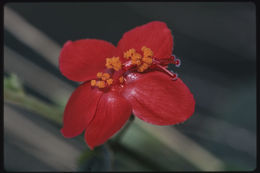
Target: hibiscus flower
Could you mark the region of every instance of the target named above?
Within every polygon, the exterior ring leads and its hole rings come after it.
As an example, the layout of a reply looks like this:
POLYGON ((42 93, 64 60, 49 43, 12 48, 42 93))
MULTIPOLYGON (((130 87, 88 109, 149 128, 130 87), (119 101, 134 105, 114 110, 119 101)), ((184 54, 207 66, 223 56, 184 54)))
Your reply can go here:
POLYGON ((72 94, 65 108, 63 120, 63 127, 61 131, 64 136, 70 138, 79 135, 85 130, 85 141, 91 149, 104 143, 118 131, 120 130, 132 114, 144 121, 156 125, 172 125, 183 122, 189 118, 194 112, 195 102, 192 94, 188 88, 176 74, 167 70, 167 65, 170 64, 180 65, 180 61, 172 55, 173 47, 173 38, 170 30, 164 22, 154 21, 135 28, 125 33, 116 47, 112 44, 103 40, 91 39, 83 39, 75 41, 69 41, 64 44, 59 59, 59 67, 62 74, 69 79, 74 81, 83 82, 72 94))

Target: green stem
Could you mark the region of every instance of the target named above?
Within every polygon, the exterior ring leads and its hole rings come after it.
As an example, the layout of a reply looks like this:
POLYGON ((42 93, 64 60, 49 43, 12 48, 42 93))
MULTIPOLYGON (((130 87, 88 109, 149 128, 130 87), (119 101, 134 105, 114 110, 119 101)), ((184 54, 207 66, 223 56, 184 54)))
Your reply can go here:
POLYGON ((155 171, 160 171, 165 170, 167 171, 168 169, 162 165, 159 164, 152 159, 130 148, 117 142, 118 141, 109 141, 109 145, 112 150, 113 151, 118 153, 122 153, 129 158, 134 160, 140 163, 144 166, 149 169, 151 169, 155 171))
POLYGON ((115 138, 115 141, 119 143, 120 141, 123 137, 127 131, 128 129, 131 125, 135 118, 136 117, 132 114, 129 119, 125 126, 123 128, 118 134, 115 138))

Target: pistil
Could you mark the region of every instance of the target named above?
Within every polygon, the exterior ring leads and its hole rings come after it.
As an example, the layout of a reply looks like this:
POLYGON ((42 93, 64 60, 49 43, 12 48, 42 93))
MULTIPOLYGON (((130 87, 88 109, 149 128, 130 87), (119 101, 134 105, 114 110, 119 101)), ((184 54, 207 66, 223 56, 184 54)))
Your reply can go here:
POLYGON ((164 67, 159 64, 156 64, 157 67, 162 70, 170 76, 171 76, 172 80, 176 80, 177 78, 177 74, 170 71, 164 67))

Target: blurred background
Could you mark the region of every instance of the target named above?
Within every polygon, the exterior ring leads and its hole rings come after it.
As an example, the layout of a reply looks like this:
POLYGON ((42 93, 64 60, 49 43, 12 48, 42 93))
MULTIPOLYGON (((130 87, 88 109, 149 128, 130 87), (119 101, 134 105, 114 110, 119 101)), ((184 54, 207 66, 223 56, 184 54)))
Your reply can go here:
POLYGON ((8 171, 188 171, 223 171, 230 170, 237 171, 254 170, 256 166, 256 11, 254 3, 205 3, 181 2, 111 3, 7 3, 4 7, 4 154, 4 168, 8 171), (71 139, 64 138, 60 132, 64 107, 70 95, 78 85, 62 76, 58 68, 58 58, 62 45, 68 40, 76 40, 84 38, 94 38, 109 41, 116 45, 123 33, 137 26, 156 20, 164 21, 172 31, 174 38, 174 54, 181 59, 183 65, 179 68, 172 68, 186 84, 194 95, 196 102, 195 114, 184 123, 174 126, 156 126, 145 123, 136 118, 130 127, 119 140, 113 143, 114 138, 104 145, 99 147, 93 151, 89 150, 85 143, 82 135, 71 139))

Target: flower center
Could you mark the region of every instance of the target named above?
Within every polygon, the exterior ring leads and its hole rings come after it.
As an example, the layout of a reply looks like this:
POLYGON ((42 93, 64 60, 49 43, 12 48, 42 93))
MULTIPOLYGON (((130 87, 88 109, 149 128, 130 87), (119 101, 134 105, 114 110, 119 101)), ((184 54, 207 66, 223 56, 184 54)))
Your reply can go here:
POLYGON ((131 65, 136 65, 138 73, 139 72, 143 72, 149 68, 152 64, 153 60, 153 53, 151 49, 144 46, 143 45, 142 49, 141 49, 143 53, 143 57, 141 54, 137 53, 135 49, 130 49, 124 53, 124 58, 129 59, 131 59, 131 65))
POLYGON ((177 78, 177 74, 172 72, 167 69, 168 64, 175 64, 176 68, 180 66, 180 60, 175 58, 175 56, 173 55, 167 58, 162 58, 164 59, 154 57, 153 51, 145 46, 141 47, 142 55, 133 48, 130 49, 125 52, 124 53, 123 57, 127 60, 126 62, 122 64, 119 57, 106 58, 106 62, 105 66, 107 69, 105 73, 99 72, 97 74, 97 79, 93 80, 91 80, 91 86, 101 88, 99 89, 111 87, 111 85, 116 85, 120 84, 122 87, 125 79, 124 77, 127 72, 138 72, 140 73, 147 72, 150 70, 159 70, 164 72, 170 76, 171 76, 172 80, 176 80, 177 78))

